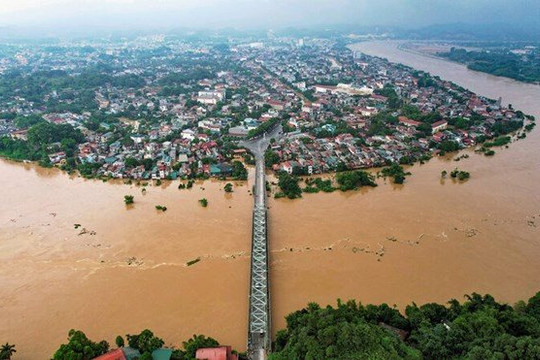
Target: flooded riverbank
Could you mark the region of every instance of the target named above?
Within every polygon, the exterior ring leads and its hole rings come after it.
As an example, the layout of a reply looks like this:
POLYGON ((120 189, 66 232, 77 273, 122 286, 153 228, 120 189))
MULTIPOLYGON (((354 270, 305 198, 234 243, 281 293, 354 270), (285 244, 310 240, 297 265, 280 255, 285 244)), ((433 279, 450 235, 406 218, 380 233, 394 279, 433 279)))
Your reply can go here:
MULTIPOLYGON (((106 339, 112 343, 117 335, 151 328, 169 344, 178 344, 195 333, 203 333, 244 351, 246 343, 252 206, 251 181, 237 185, 231 195, 223 191, 224 182, 206 181, 189 190, 177 190, 177 183, 165 183, 160 187, 149 186, 145 195, 135 186, 72 178, 54 169, 41 169, 32 165, 0 161, 1 200, 0 207, 0 305, 3 315, 0 340, 17 344, 16 359, 46 359, 64 341, 70 328, 82 329, 93 339, 106 339), (134 207, 125 208, 123 195, 135 195, 134 207), (208 208, 200 207, 198 199, 208 198, 208 208), (168 207, 166 212, 155 211, 158 204, 168 207), (200 257, 201 261, 189 267, 187 262, 200 257)), ((527 138, 498 150, 492 159, 466 149, 470 157, 459 162, 438 158, 410 168, 412 174, 401 187, 379 179, 379 187, 356 192, 307 194, 301 200, 269 199, 272 307, 274 331, 285 326, 284 316, 312 301, 333 305, 338 298, 403 306, 412 302, 444 301, 473 291, 490 293, 504 302, 527 298, 540 289, 540 188, 540 160, 535 154, 540 145, 540 137, 536 128, 527 138), (471 180, 462 183, 440 178, 441 170, 452 171, 456 166, 471 173, 471 180)), ((503 101, 540 119, 540 87, 470 71, 459 65, 398 50, 395 43, 363 43, 357 49, 425 70, 492 98, 503 97, 503 101)))

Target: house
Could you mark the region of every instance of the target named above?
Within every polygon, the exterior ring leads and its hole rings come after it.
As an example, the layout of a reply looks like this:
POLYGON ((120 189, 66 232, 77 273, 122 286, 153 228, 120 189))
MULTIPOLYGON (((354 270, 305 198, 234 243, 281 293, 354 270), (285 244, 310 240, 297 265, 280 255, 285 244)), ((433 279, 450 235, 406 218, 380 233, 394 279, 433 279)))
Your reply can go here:
POLYGON ((157 349, 152 352, 152 359, 155 360, 170 360, 170 359, 172 355, 172 351, 171 349, 161 348, 159 349, 157 349))
POLYGON ((115 135, 111 132, 108 132, 106 133, 102 135, 101 134, 100 141, 103 143, 105 143, 115 135))
POLYGON ((130 135, 131 140, 133 140, 135 144, 141 144, 143 142, 144 138, 144 136, 139 134, 132 134, 134 135, 130 135))
POLYGON ((236 157, 240 157, 246 153, 247 152, 246 149, 242 148, 238 149, 235 149, 232 151, 234 156, 236 157))
POLYGON ((248 135, 249 131, 248 127, 238 126, 237 127, 233 127, 229 129, 229 135, 237 137, 244 137, 248 135))
POLYGON ((310 102, 306 102, 302 107, 302 112, 309 114, 313 113, 312 112, 311 104, 310 102))
POLYGON ((233 170, 232 166, 227 164, 212 164, 210 167, 210 174, 213 176, 228 175, 232 174, 232 170, 233 170))
POLYGON ((437 142, 441 142, 444 138, 445 137, 444 133, 435 133, 433 136, 433 141, 439 143, 437 142))
POLYGON ((315 85, 315 92, 318 93, 324 93, 324 94, 333 92, 336 88, 336 86, 319 85, 315 85))
POLYGON ((66 158, 66 154, 63 152, 57 152, 59 153, 49 154, 49 159, 52 164, 54 164, 58 163, 62 160, 66 158))
POLYGON ((363 116, 371 116, 377 113, 377 109, 372 107, 362 107, 355 109, 363 116))
MULTIPOLYGON (((137 359, 141 357, 141 353, 137 350, 133 348, 129 347, 125 347, 116 349, 98 357, 92 360, 133 360, 137 359)), ((161 348, 153 351, 152 354, 152 360, 170 360, 172 353, 172 349, 161 348)), ((235 360, 238 358, 230 358, 235 360)))
POLYGON ((117 349, 107 353, 96 358, 93 359, 95 360, 127 360, 122 349, 117 349))
POLYGON ((376 94, 372 94, 371 97, 373 100, 381 102, 387 102, 388 98, 384 96, 376 94))
POLYGON ((27 130, 20 130, 18 131, 14 131, 11 133, 11 137, 14 139, 17 139, 26 141, 27 139, 27 130))
POLYGON ((203 348, 197 350, 195 358, 198 360, 238 360, 238 355, 232 353, 231 346, 222 346, 215 348, 203 348))
POLYGON ((410 119, 405 116, 399 116, 398 119, 399 123, 400 123, 408 127, 416 127, 420 125, 422 123, 414 120, 412 120, 410 119))
POLYGON ((244 126, 249 130, 256 129, 260 124, 260 122, 255 119, 251 118, 247 118, 243 120, 244 126))
POLYGON ((133 348, 129 347, 123 347, 122 350, 126 359, 127 360, 134 360, 140 357, 141 355, 139 351, 133 348))
POLYGON ((223 91, 218 91, 207 90, 203 91, 199 91, 198 94, 197 101, 203 104, 215 105, 219 102, 223 100, 225 96, 225 92, 223 91))
POLYGON ((293 85, 299 89, 299 90, 304 91, 308 88, 306 88, 306 82, 304 81, 300 81, 302 82, 297 82, 293 84, 293 85))
POLYGON ((283 110, 286 104, 285 102, 269 99, 267 102, 267 104, 271 106, 272 108, 277 110, 279 111, 283 110))
POLYGON ((280 170, 284 171, 290 174, 292 174, 294 166, 293 165, 291 162, 288 161, 283 163, 279 165, 280 170))
POLYGON ((178 155, 178 162, 181 163, 186 163, 188 162, 188 158, 187 154, 186 154, 183 153, 178 155))
POLYGON ((443 130, 447 129, 448 125, 448 122, 445 120, 441 120, 436 122, 431 125, 432 129, 432 133, 434 134, 443 130))
POLYGON ((105 158, 105 160, 104 160, 106 164, 113 164, 119 159, 115 156, 112 156, 105 158))
POLYGON ((359 88, 354 86, 350 84, 347 84, 339 83, 333 92, 335 91, 336 92, 343 93, 351 95, 369 95, 373 94, 373 89, 370 88, 366 86, 363 86, 359 88))
POLYGON ((182 131, 181 135, 182 139, 186 139, 191 141, 195 139, 195 133, 193 130, 189 129, 186 129, 182 131))
POLYGON ((198 140, 205 142, 209 141, 210 138, 209 137, 207 134, 198 134, 197 137, 198 140))

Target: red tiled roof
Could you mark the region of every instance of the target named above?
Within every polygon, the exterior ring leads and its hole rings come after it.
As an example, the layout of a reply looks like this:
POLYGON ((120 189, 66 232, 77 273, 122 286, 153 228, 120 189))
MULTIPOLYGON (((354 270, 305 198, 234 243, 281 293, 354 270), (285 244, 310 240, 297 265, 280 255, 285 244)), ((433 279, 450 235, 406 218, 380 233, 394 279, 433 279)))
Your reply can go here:
POLYGON ((231 353, 231 346, 221 346, 223 347, 213 348, 198 349, 196 352, 196 359, 203 360, 237 360, 237 355, 231 353))
POLYGON ((100 356, 92 360, 126 360, 126 358, 124 355, 123 351, 121 349, 117 349, 115 350, 100 356))
POLYGON ((442 120, 438 121, 432 124, 432 128, 435 128, 442 125, 446 125, 447 123, 447 121, 445 120, 442 120))
POLYGON ((421 123, 417 121, 413 120, 410 119, 404 116, 399 116, 398 119, 400 123, 411 126, 419 126, 421 123))

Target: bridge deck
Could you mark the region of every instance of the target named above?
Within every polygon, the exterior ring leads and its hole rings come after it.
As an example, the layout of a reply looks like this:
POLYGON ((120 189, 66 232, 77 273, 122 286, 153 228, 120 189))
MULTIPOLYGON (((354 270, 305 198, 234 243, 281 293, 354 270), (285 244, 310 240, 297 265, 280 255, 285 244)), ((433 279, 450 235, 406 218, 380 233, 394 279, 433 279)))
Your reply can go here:
POLYGON ((253 213, 253 223, 251 265, 250 299, 249 312, 248 351, 249 358, 253 360, 259 360, 266 359, 266 355, 270 348, 271 343, 270 336, 270 315, 269 296, 268 277, 267 216, 264 165, 263 159, 259 156, 256 160, 256 176, 254 196, 255 202, 253 213))
POLYGON ((256 165, 255 175, 253 219, 250 287, 249 306, 248 345, 247 355, 250 360, 265 360, 271 348, 271 337, 270 294, 268 276, 269 272, 268 251, 268 237, 266 197, 266 185, 264 155, 271 138, 279 137, 282 132, 281 126, 277 126, 262 137, 257 139, 241 142, 240 145, 245 147, 251 151, 255 157, 256 165))

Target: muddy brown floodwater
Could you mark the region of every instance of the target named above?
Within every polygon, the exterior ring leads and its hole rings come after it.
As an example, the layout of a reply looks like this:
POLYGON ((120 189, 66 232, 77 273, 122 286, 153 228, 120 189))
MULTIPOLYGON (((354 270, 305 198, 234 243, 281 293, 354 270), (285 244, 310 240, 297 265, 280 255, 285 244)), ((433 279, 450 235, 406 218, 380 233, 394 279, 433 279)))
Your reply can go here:
MULTIPOLYGON (((0 340, 17 344, 16 360, 47 360, 72 328, 83 329, 91 339, 106 339, 113 344, 115 336, 151 328, 167 342, 178 345, 194 333, 203 333, 242 350, 246 347, 252 198, 248 193, 252 183, 237 186, 231 195, 222 190, 224 183, 208 181, 188 190, 177 190, 176 185, 150 186, 144 196, 139 187, 73 178, 56 170, 40 169, 33 165, 0 161, 0 310, 0 340), (135 195, 135 205, 127 209, 122 200, 125 194, 135 195), (197 200, 206 197, 210 204, 202 209, 197 200), (154 210, 157 204, 168 206, 165 214, 154 210), (185 263, 200 257, 201 261, 189 267, 185 263)), ((336 299, 357 299, 365 303, 387 303, 401 307, 409 303, 442 302, 474 291, 491 294, 509 303, 528 298, 540 289, 540 135, 536 129, 524 140, 511 144, 510 149, 496 149, 496 155, 490 159, 468 150, 469 158, 457 162, 447 159, 433 159, 424 165, 414 165, 404 187, 379 181, 380 187, 351 193, 307 194, 300 200, 269 200, 272 308, 274 331, 285 326, 284 315, 313 301, 323 304, 335 304, 336 299), (471 173, 471 179, 463 183, 440 179, 440 172, 457 166, 471 173)), ((426 70, 489 97, 503 96, 503 100, 540 119, 540 87, 470 71, 463 66, 398 50, 396 43, 362 43, 356 49, 426 70)))

